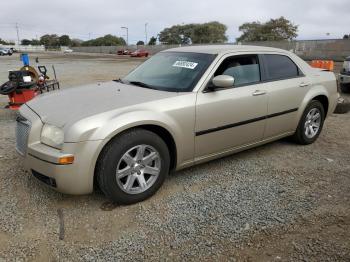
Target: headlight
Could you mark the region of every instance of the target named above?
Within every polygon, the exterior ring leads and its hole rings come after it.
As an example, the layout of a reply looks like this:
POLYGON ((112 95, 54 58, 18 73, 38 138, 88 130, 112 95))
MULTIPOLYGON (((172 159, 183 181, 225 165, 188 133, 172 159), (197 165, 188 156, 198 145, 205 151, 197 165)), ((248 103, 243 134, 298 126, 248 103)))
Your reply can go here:
POLYGON ((61 149, 64 141, 64 134, 63 130, 55 126, 47 124, 44 124, 44 125, 41 132, 41 142, 49 146, 56 148, 61 149))

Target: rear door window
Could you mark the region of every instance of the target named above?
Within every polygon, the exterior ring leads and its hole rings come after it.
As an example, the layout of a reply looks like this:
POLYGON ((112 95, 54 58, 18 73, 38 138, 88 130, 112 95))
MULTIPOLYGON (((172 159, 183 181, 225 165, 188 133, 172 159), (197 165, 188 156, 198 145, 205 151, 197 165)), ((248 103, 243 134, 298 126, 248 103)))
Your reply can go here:
POLYGON ((286 79, 290 78, 297 77, 301 74, 298 68, 294 62, 288 57, 283 55, 266 54, 264 55, 266 74, 266 80, 275 80, 286 79))

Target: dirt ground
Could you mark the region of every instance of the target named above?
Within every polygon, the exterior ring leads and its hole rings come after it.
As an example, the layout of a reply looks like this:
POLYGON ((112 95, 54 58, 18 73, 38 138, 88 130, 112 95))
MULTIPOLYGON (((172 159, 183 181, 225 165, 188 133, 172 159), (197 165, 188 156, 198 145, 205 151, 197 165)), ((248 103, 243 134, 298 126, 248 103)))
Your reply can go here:
MULTIPOLYGON (((286 139, 178 172, 170 176, 157 194, 148 200, 131 206, 117 206, 107 201, 100 192, 85 196, 70 196, 57 193, 39 182, 23 170, 21 159, 14 150, 14 120, 0 120, 0 261, 171 261, 350 261, 350 113, 330 115, 317 142, 308 146, 299 146, 286 139)), ((64 87, 119 78, 144 59, 115 58, 111 56, 44 54, 38 58, 46 65, 55 64, 58 75, 64 87), (80 78, 74 77, 77 72, 80 78)), ((8 75, 4 70, 19 65, 18 57, 6 58, 0 57, 0 81, 8 75)))
MULTIPOLYGON (((145 61, 145 58, 130 58, 127 56, 107 55, 101 54, 97 55, 89 54, 74 54, 52 53, 30 53, 30 65, 36 67, 36 57, 38 57, 39 61, 38 65, 45 65, 47 68, 49 77, 53 78, 54 76, 52 65, 55 67, 57 77, 60 82, 62 88, 66 88, 103 81, 108 81, 119 78, 124 76, 142 62, 145 61)), ((13 55, 0 57, 0 83, 8 82, 8 70, 19 70, 23 66, 18 53, 13 55)), ((0 102, 4 103, 7 99, 4 97, 0 96, 0 102)))

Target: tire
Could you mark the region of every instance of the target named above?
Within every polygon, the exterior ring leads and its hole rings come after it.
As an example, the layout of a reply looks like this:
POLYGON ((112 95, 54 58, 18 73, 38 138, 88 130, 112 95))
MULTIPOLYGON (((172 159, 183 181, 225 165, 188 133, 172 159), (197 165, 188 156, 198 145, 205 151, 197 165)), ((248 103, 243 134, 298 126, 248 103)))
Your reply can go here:
POLYGON ((156 193, 163 183, 169 172, 170 160, 169 151, 164 141, 156 134, 147 130, 136 128, 121 134, 108 143, 101 153, 96 166, 96 174, 99 187, 106 196, 114 202, 120 204, 133 204, 144 200, 156 193), (143 151, 142 158, 138 157, 137 153, 143 151), (117 179, 118 172, 120 175, 117 179), (136 162, 137 158, 140 161, 136 162))
POLYGON ((294 141, 299 144, 306 145, 311 144, 316 141, 322 130, 323 125, 325 117, 325 114, 323 106, 320 102, 316 100, 312 100, 307 106, 304 111, 300 120, 296 131, 293 137, 294 141), (313 111, 315 117, 318 112, 320 118, 317 118, 317 122, 311 120, 313 115, 313 111), (313 134, 310 130, 310 126, 314 132, 313 134), (316 127, 318 123, 318 129, 316 127))
POLYGON ((350 102, 346 99, 342 98, 344 99, 339 99, 336 107, 333 113, 336 114, 344 114, 350 111, 350 102))
POLYGON ((342 93, 350 93, 350 84, 340 84, 340 88, 342 93))

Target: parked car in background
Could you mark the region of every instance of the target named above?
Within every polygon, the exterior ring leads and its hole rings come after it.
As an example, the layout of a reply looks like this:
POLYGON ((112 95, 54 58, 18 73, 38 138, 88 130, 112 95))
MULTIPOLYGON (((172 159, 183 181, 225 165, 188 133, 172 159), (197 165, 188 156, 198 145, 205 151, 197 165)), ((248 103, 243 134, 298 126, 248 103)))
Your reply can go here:
POLYGON ((119 55, 130 55, 132 52, 130 50, 126 49, 121 49, 123 50, 118 50, 117 53, 119 55))
POLYGON ((74 50, 67 48, 69 49, 65 49, 64 52, 65 53, 72 53, 73 51, 74 50))
POLYGON ((339 80, 341 91, 345 93, 349 93, 350 91, 350 56, 346 58, 343 64, 343 67, 341 71, 339 76, 339 80))
POLYGON ((7 48, 0 47, 0 56, 4 56, 7 55, 11 56, 13 52, 11 49, 7 48))
POLYGON ((290 136, 298 143, 305 145, 315 142, 320 134, 325 120, 335 109, 339 96, 334 73, 313 68, 293 53, 279 49, 241 45, 233 46, 219 46, 212 45, 174 48, 157 53, 122 79, 108 82, 51 92, 33 99, 21 107, 17 121, 17 136, 16 149, 24 158, 24 167, 36 178, 60 192, 72 194, 88 194, 97 186, 113 201, 124 204, 129 204, 144 200, 152 195, 160 188, 170 171, 178 170, 290 136))
POLYGON ((139 49, 135 51, 130 54, 130 57, 148 57, 149 54, 148 51, 141 49, 139 49))

